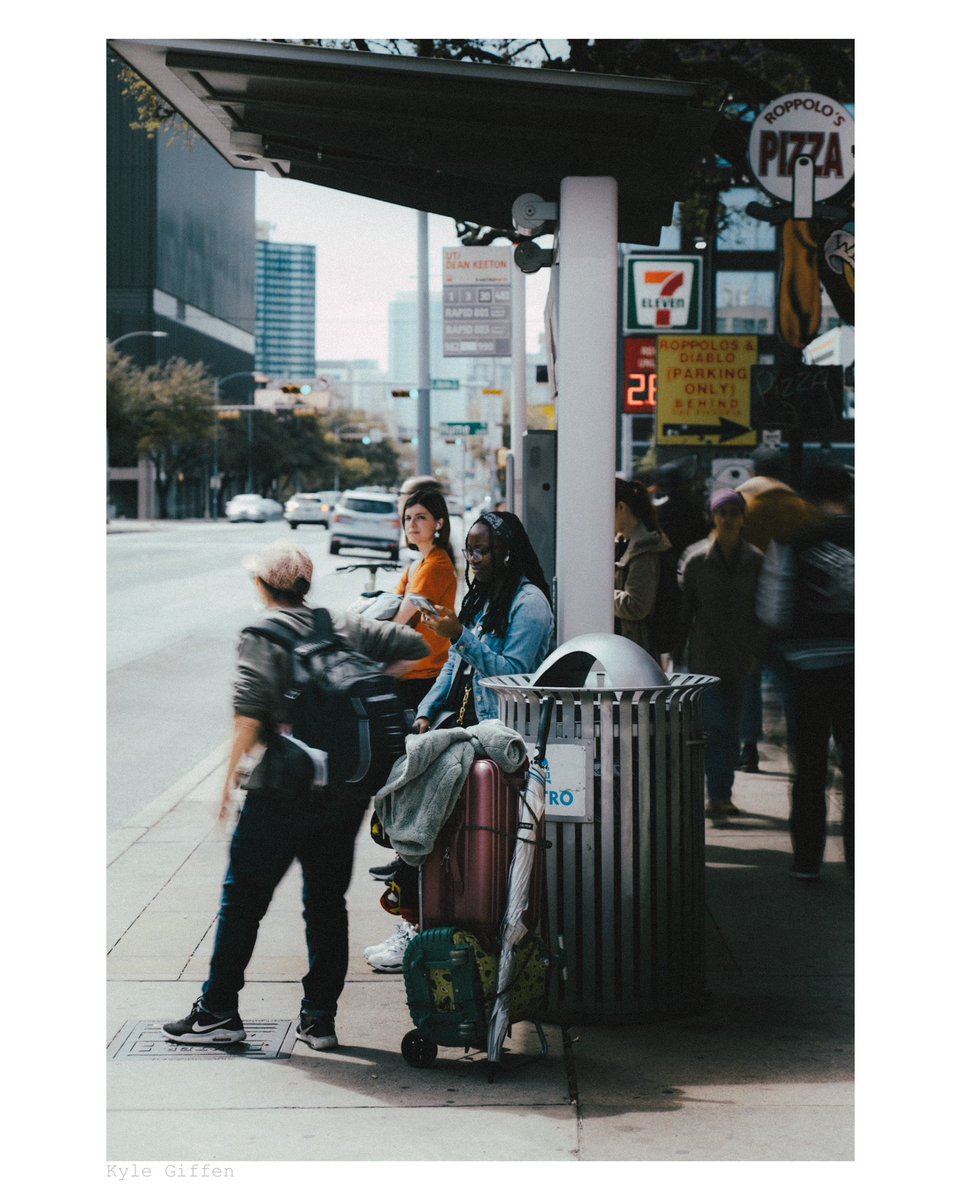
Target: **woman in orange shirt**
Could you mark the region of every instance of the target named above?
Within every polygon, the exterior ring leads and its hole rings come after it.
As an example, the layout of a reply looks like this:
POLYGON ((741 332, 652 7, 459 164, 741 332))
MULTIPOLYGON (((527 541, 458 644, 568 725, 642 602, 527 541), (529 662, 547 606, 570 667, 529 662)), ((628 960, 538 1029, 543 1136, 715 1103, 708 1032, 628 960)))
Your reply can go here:
MULTIPOLYGON (((408 547, 416 549, 422 557, 407 568, 396 591, 403 597, 415 594, 424 597, 434 605, 454 609, 458 582, 450 542, 450 519, 444 495, 436 489, 421 489, 410 494, 403 504, 402 519, 408 547)), ((450 641, 416 622, 415 626, 430 648, 430 655, 418 661, 410 673, 398 681, 405 706, 415 711, 421 699, 427 694, 446 661, 450 647, 450 641)), ((407 625, 419 611, 411 601, 404 598, 393 620, 407 625)))

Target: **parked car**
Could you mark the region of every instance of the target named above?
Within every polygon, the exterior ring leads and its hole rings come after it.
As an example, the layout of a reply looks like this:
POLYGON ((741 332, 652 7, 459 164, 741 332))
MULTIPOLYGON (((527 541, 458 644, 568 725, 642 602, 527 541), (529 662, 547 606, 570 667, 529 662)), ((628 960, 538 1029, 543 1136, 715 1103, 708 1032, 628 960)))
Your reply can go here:
POLYGON ((225 514, 229 522, 250 521, 261 523, 270 520, 278 519, 283 513, 283 507, 278 501, 255 494, 240 494, 229 500, 225 506, 225 514))
POLYGON ((396 495, 362 490, 348 490, 342 494, 334 509, 330 524, 331 536, 329 549, 331 554, 338 554, 343 547, 357 547, 388 552, 395 562, 399 557, 401 526, 396 495))
POLYGON ((319 492, 302 492, 296 493, 288 499, 284 508, 284 515, 291 529, 296 529, 299 524, 317 524, 329 527, 334 508, 340 496, 339 491, 323 491, 319 492))

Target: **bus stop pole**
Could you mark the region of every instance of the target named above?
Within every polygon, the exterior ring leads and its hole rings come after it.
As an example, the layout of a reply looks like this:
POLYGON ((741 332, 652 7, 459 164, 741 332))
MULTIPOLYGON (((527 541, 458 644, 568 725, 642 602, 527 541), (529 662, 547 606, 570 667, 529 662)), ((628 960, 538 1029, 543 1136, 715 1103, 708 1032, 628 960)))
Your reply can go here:
POLYGON ((586 633, 613 633, 613 539, 616 438, 615 418, 617 319, 617 183, 613 177, 572 177, 561 180, 558 250, 559 254, 556 549, 557 571, 557 644, 586 633))

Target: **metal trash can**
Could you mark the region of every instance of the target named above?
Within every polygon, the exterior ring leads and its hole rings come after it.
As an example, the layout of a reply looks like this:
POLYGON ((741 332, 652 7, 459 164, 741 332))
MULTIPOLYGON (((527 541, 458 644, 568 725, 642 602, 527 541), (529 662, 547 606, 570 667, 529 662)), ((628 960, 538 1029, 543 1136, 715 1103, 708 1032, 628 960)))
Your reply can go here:
POLYGON ((666 675, 649 655, 629 639, 611 634, 577 636, 557 649, 535 674, 491 677, 484 683, 498 694, 501 720, 532 742, 536 736, 540 698, 553 695, 556 707, 548 748, 546 828, 547 935, 559 963, 551 975, 548 1020, 617 1025, 677 1014, 696 1007, 704 997, 704 801, 702 692, 716 677, 686 674, 666 675))

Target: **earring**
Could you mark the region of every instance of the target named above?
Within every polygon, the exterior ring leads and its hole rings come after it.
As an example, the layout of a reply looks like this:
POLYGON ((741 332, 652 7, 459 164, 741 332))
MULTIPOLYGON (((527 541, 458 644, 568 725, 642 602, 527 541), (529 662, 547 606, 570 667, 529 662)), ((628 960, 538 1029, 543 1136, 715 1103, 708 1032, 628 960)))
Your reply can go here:
POLYGON ((434 536, 435 540, 439 540, 440 536, 440 530, 438 527, 435 531, 435 532, 434 536))

